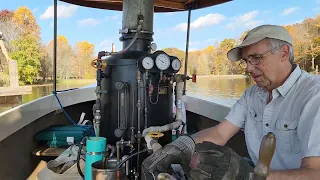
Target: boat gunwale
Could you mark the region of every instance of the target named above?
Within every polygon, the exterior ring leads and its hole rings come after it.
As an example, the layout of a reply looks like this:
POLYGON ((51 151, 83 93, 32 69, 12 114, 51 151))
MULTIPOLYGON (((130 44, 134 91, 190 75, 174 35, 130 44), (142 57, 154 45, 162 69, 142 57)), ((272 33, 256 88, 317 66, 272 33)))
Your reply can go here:
MULTIPOLYGON (((54 94, 52 94, 34 100, 24 104, 18 106, 4 112, 0 113, 0 141, 4 140, 12 134, 18 131, 22 128, 44 116, 57 110, 61 108, 54 94)), ((184 95, 183 100, 186 110, 203 116, 216 121, 221 122, 230 110, 231 108, 227 106, 196 97, 193 97, 189 95, 184 95)), ((57 95, 63 107, 66 107, 90 101, 94 101, 96 99, 95 88, 96 88, 94 84, 81 88, 57 93, 57 95)))

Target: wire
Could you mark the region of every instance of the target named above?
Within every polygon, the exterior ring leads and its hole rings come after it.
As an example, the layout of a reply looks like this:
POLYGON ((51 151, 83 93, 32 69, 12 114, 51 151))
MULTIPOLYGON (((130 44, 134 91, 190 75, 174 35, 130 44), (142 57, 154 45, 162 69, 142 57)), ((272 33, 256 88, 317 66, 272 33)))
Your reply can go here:
POLYGON ((120 164, 116 167, 119 168, 128 160, 134 156, 135 156, 141 153, 146 152, 149 150, 147 148, 143 150, 135 153, 129 156, 120 163, 118 163, 120 164))
POLYGON ((63 92, 79 89, 77 88, 70 88, 72 89, 68 89, 56 91, 57 92, 63 92))
POLYGON ((84 178, 84 175, 80 167, 80 158, 82 147, 84 143, 84 141, 86 138, 85 136, 80 143, 79 148, 79 152, 78 150, 76 165, 77 165, 77 169, 81 177, 84 178))
POLYGON ((155 104, 154 105, 158 103, 159 98, 160 84, 161 83, 158 83, 157 94, 156 98, 156 102, 152 102, 152 96, 149 96, 149 101, 151 104, 155 104))
MULTIPOLYGON (((174 174, 181 180, 183 180, 183 177, 179 177, 181 176, 173 169, 171 165, 170 166, 174 174)), ((184 175, 185 179, 188 180, 187 176, 186 175, 185 173, 184 175)))
POLYGON ((181 178, 180 175, 174 170, 172 170, 173 172, 176 176, 177 177, 181 180, 182 180, 182 176, 181 178))
MULTIPOLYGON (((58 97, 56 92, 54 90, 53 93, 57 100, 59 104, 62 111, 67 118, 73 125, 81 127, 88 127, 92 128, 92 126, 84 125, 80 125, 76 124, 74 120, 72 120, 72 119, 67 113, 64 109, 58 97)), ((91 129, 88 130, 93 134, 91 135, 95 135, 95 132, 91 129)), ((69 91, 70 90, 65 90, 61 92, 69 91)))

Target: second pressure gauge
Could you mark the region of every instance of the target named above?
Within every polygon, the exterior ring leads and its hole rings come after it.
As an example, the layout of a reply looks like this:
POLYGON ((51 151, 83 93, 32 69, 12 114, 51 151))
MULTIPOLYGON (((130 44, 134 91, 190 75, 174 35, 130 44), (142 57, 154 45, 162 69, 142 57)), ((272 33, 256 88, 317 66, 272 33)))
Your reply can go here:
POLYGON ((160 70, 164 70, 168 69, 168 68, 170 65, 170 60, 169 56, 163 53, 162 53, 157 56, 155 62, 156 60, 156 65, 160 70))
POLYGON ((143 68, 147 69, 145 70, 149 70, 154 66, 154 62, 152 58, 150 57, 146 57, 142 60, 142 64, 143 68))
POLYGON ((174 59, 171 64, 171 65, 173 69, 173 70, 178 71, 181 67, 181 61, 178 59, 174 59))

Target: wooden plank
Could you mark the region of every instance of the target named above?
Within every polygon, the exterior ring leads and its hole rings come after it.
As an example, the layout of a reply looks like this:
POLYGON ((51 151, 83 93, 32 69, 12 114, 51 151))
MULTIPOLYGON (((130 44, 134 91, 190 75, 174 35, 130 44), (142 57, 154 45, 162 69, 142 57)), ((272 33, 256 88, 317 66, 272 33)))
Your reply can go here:
POLYGON ((30 86, 20 86, 18 87, 0 87, 0 96, 13 96, 18 95, 31 94, 32 92, 32 87, 30 86))
POLYGON ((180 10, 184 10, 186 9, 184 3, 174 2, 175 1, 161 0, 155 0, 155 6, 158 7, 163 7, 167 8, 180 10))

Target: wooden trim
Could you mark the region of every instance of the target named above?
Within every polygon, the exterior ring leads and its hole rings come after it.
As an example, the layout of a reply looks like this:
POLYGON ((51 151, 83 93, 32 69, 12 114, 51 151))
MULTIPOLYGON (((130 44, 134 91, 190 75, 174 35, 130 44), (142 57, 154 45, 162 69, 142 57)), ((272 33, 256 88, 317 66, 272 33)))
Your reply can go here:
POLYGON ((32 92, 32 86, 21 86, 17 87, 0 87, 0 96, 11 96, 20 95, 31 94, 32 92))
POLYGON ((153 6, 158 7, 163 7, 171 9, 184 10, 186 9, 184 3, 170 1, 164 0, 155 0, 155 5, 153 6))

